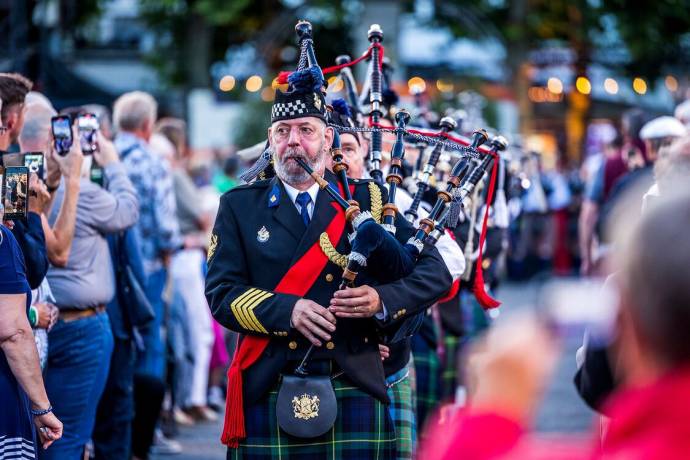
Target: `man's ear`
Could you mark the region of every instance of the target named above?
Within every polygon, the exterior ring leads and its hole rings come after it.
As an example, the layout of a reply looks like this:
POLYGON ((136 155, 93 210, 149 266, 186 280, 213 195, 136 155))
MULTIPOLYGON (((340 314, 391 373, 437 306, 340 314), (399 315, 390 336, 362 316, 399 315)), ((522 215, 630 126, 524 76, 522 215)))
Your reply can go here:
POLYGON ((272 134, 272 126, 269 126, 267 130, 267 137, 269 144, 269 145, 271 148, 273 143, 272 134))
POLYGON ((15 127, 18 121, 19 117, 19 113, 16 107, 9 107, 11 108, 7 111, 5 120, 3 120, 3 124, 7 129, 8 131, 12 131, 15 127))
POLYGON ((331 149, 333 141, 334 135, 334 130, 332 127, 328 126, 325 129, 324 135, 325 141, 325 146, 328 152, 331 149))

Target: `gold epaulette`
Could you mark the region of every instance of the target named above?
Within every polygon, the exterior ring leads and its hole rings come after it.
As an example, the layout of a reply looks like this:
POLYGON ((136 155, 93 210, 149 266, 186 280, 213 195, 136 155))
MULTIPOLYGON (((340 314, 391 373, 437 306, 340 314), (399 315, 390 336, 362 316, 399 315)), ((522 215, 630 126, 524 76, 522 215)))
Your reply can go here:
POLYGON ((382 207, 383 207, 381 191, 377 184, 373 182, 369 182, 368 187, 370 195, 370 205, 371 213, 374 219, 379 223, 381 223, 382 207))

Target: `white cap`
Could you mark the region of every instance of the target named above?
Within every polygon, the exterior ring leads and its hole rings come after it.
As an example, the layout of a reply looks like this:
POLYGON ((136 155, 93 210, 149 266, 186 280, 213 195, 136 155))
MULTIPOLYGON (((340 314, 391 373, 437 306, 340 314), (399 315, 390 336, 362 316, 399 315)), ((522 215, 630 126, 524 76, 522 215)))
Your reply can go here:
POLYGON ((265 149, 266 141, 262 141, 252 146, 244 149, 237 152, 237 156, 244 161, 251 161, 255 160, 263 153, 265 149))
POLYGON ((690 126, 690 99, 688 99, 678 105, 675 110, 674 116, 687 126, 690 126))
POLYGON ((687 130, 683 124, 677 119, 671 116, 661 116, 650 121, 644 125, 640 131, 640 138, 644 140, 652 139, 656 139, 668 137, 682 137, 687 134, 687 130))

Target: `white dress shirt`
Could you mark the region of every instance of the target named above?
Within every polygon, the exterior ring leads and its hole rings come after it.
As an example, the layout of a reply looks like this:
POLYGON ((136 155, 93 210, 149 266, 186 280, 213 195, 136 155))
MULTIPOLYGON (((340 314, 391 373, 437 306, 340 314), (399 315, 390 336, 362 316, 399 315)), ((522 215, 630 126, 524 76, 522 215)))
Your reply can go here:
MULTIPOLYGON (((312 217, 319 189, 319 185, 315 183, 306 190, 311 198, 311 202, 307 206, 307 211, 311 220, 312 217)), ((283 183, 286 191, 290 199, 297 209, 298 213, 302 214, 301 213, 301 207, 296 201, 298 194, 302 192, 284 182, 283 183)))

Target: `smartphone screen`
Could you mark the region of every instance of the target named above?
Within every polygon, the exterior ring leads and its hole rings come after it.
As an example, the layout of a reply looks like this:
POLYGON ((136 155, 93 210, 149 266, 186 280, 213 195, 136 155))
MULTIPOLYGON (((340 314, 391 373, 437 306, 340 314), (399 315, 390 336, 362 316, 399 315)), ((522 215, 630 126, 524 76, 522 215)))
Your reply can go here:
POLYGON ((3 177, 2 190, 3 205, 5 209, 4 218, 9 220, 26 218, 28 209, 29 189, 29 169, 23 166, 19 167, 12 166, 5 168, 5 173, 3 177))
POLYGON ((52 117, 51 122, 52 133, 54 138, 55 148, 57 152, 60 156, 65 156, 69 151, 73 142, 72 136, 71 121, 69 116, 57 116, 56 117, 52 117))
POLYGON ((41 180, 45 180, 44 156, 42 152, 29 152, 24 154, 24 165, 29 169, 29 173, 36 173, 41 180))
POLYGON ((97 148, 97 138, 96 134, 99 129, 99 122, 97 116, 91 113, 86 113, 78 116, 77 123, 82 151, 85 154, 92 154, 97 148))

